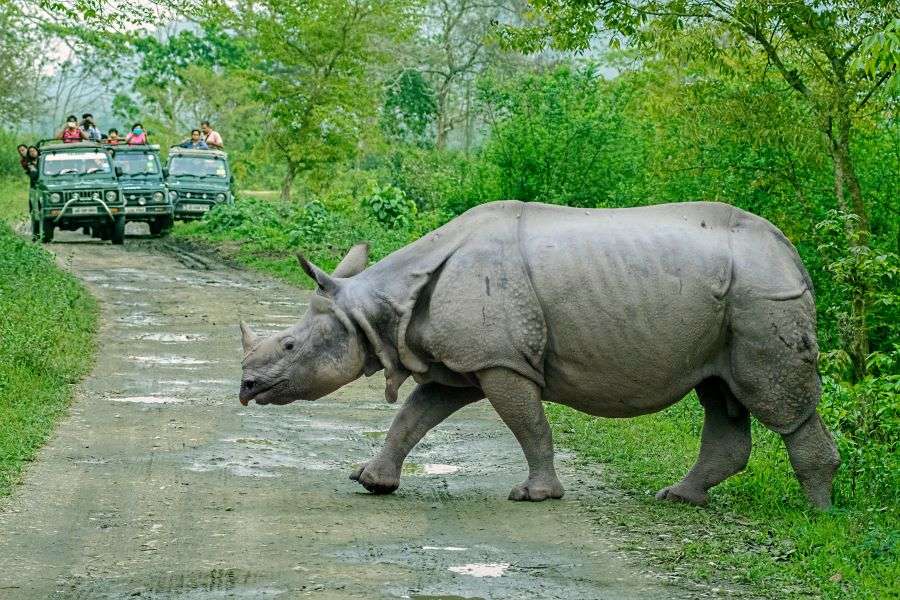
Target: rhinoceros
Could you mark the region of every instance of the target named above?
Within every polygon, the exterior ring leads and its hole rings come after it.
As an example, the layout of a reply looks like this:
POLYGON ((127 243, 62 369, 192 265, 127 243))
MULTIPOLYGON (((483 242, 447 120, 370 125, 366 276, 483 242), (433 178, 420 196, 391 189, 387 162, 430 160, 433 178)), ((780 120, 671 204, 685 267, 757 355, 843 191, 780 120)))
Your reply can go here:
POLYGON ((541 401, 557 402, 598 417, 629 417, 660 411, 695 390, 705 413, 698 461, 682 480, 659 491, 656 498, 704 505, 710 488, 745 468, 751 451, 750 414, 783 437, 794 471, 812 505, 824 509, 830 505, 832 479, 840 460, 831 436, 815 409, 820 397, 813 285, 793 245, 768 221, 724 203, 691 202, 622 209, 584 209, 504 200, 478 206, 369 267, 367 245, 355 245, 330 275, 300 255, 300 265, 317 285, 307 313, 298 324, 263 338, 241 322, 244 355, 239 401, 282 405, 299 399, 315 400, 361 377, 384 371, 388 403, 396 401, 400 385, 412 375, 417 384, 395 416, 381 451, 350 476, 372 493, 389 493, 398 488, 403 459, 427 432, 462 407, 486 398, 520 443, 528 465, 528 479, 513 488, 508 499, 537 501, 564 496, 555 468, 553 440, 541 401))

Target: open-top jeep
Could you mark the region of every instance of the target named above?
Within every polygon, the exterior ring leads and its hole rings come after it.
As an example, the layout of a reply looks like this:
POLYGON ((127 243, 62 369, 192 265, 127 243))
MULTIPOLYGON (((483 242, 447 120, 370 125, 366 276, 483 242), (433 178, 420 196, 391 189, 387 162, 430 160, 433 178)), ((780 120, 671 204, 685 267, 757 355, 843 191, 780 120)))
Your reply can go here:
POLYGON ((232 191, 233 177, 229 168, 227 155, 224 151, 191 149, 172 147, 169 152, 167 167, 167 185, 171 201, 174 205, 174 214, 176 219, 185 221, 199 219, 216 204, 232 204, 234 200, 232 191))
POLYGON ((167 234, 174 222, 174 208, 166 189, 163 171, 160 160, 158 145, 118 145, 112 147, 115 163, 119 170, 119 180, 126 203, 125 208, 126 221, 148 222, 151 235, 167 234))
POLYGON ((31 217, 33 238, 47 243, 52 241, 55 228, 66 230, 75 230, 88 227, 105 239, 111 239, 114 244, 122 244, 124 240, 125 221, 124 204, 115 167, 109 149, 96 143, 88 142, 64 144, 56 140, 44 140, 38 144, 40 155, 35 182, 29 193, 29 205, 31 217))

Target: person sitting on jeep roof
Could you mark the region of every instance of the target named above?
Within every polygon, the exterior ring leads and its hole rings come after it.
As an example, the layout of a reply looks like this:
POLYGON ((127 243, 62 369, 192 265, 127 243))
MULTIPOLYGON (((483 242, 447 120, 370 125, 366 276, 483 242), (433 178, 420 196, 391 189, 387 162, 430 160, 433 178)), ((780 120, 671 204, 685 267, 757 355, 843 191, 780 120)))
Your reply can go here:
POLYGON ((222 150, 224 147, 222 137, 217 131, 213 130, 209 121, 201 121, 201 128, 204 140, 210 149, 222 150))
POLYGON ((88 139, 95 142, 100 142, 102 139, 102 135, 91 113, 84 113, 82 116, 82 121, 80 125, 81 130, 86 134, 88 139))
POLYGON ((106 140, 105 140, 107 144, 112 145, 119 145, 121 141, 118 130, 113 128, 108 131, 106 140))
POLYGON ((197 129, 192 130, 190 138, 185 140, 179 144, 179 147, 193 149, 201 149, 205 150, 209 148, 208 144, 202 139, 200 130, 197 129))
POLYGON ((56 137, 66 143, 77 143, 88 139, 87 134, 79 128, 78 120, 75 115, 69 115, 66 120, 66 124, 62 131, 58 133, 56 137))
POLYGON ((132 128, 131 132, 127 133, 125 140, 128 145, 142 145, 147 144, 147 134, 141 123, 135 123, 132 128))

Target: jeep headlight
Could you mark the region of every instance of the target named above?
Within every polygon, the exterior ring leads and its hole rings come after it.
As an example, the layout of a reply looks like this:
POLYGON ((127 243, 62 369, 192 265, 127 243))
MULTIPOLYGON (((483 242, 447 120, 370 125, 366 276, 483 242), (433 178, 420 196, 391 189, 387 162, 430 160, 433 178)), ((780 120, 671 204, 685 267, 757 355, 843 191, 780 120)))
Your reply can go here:
POLYGON ((217 202, 224 202, 226 198, 226 197, 224 193, 218 193, 215 198, 217 202))
POLYGON ((175 202, 178 198, 178 193, 174 190, 169 192, 169 197, 172 202, 175 202))
POLYGON ((62 198, 60 193, 51 193, 49 197, 51 203, 60 203, 62 198))
POLYGON ((112 190, 110 190, 106 192, 105 197, 107 202, 114 202, 118 199, 118 195, 116 191, 112 190))
POLYGON ((164 198, 164 194, 161 192, 155 192, 152 197, 154 202, 163 202, 164 198))

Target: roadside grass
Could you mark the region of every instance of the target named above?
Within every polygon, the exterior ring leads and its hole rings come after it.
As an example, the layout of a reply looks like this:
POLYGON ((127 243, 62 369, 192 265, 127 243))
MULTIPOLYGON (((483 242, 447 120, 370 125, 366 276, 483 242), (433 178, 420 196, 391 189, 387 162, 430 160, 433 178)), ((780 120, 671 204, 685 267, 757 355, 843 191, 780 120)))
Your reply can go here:
POLYGON ((57 267, 51 254, 14 233, 9 223, 27 218, 27 182, 0 181, 0 497, 9 494, 25 467, 52 432, 58 418, 65 413, 73 394, 73 387, 89 370, 92 362, 98 305, 77 280, 57 267))
POLYGON ((642 561, 651 558, 668 570, 711 583, 732 581, 768 598, 810 597, 883 599, 900 597, 900 562, 897 550, 899 536, 896 499, 880 506, 877 498, 852 497, 846 463, 837 473, 835 509, 823 514, 810 509, 794 476, 780 437, 753 421, 753 452, 747 469, 711 490, 709 507, 703 508, 657 501, 654 492, 681 479, 696 460, 704 412, 693 394, 664 412, 630 419, 598 419, 556 404, 547 404, 548 413, 558 444, 575 451, 579 463, 609 465, 602 475, 626 494, 621 511, 603 510, 603 516, 616 515, 615 521, 602 523, 620 528, 629 537, 647 540, 632 550, 642 561))
MULTIPOLYGON (((811 510, 792 472, 781 437, 753 423, 754 449, 748 469, 713 489, 708 509, 655 501, 655 491, 680 479, 696 460, 703 414, 695 395, 658 414, 623 420, 597 419, 555 404, 547 404, 558 445, 571 449, 586 467, 602 464, 605 477, 618 491, 588 507, 603 529, 617 528, 637 559, 709 584, 733 582, 755 594, 773 598, 900 598, 900 532, 897 495, 900 490, 900 448, 897 443, 900 379, 882 377, 853 392, 834 382, 828 385, 820 408, 845 460, 836 478, 835 509, 823 514, 811 510)), ((312 284, 297 266, 295 255, 299 250, 324 269, 331 270, 354 242, 369 240, 373 262, 440 225, 447 215, 420 213, 403 226, 391 228, 376 220, 359 202, 343 198, 284 203, 270 194, 243 194, 232 207, 219 207, 202 221, 177 226, 173 234, 181 240, 208 246, 224 257, 308 289, 312 284)))

